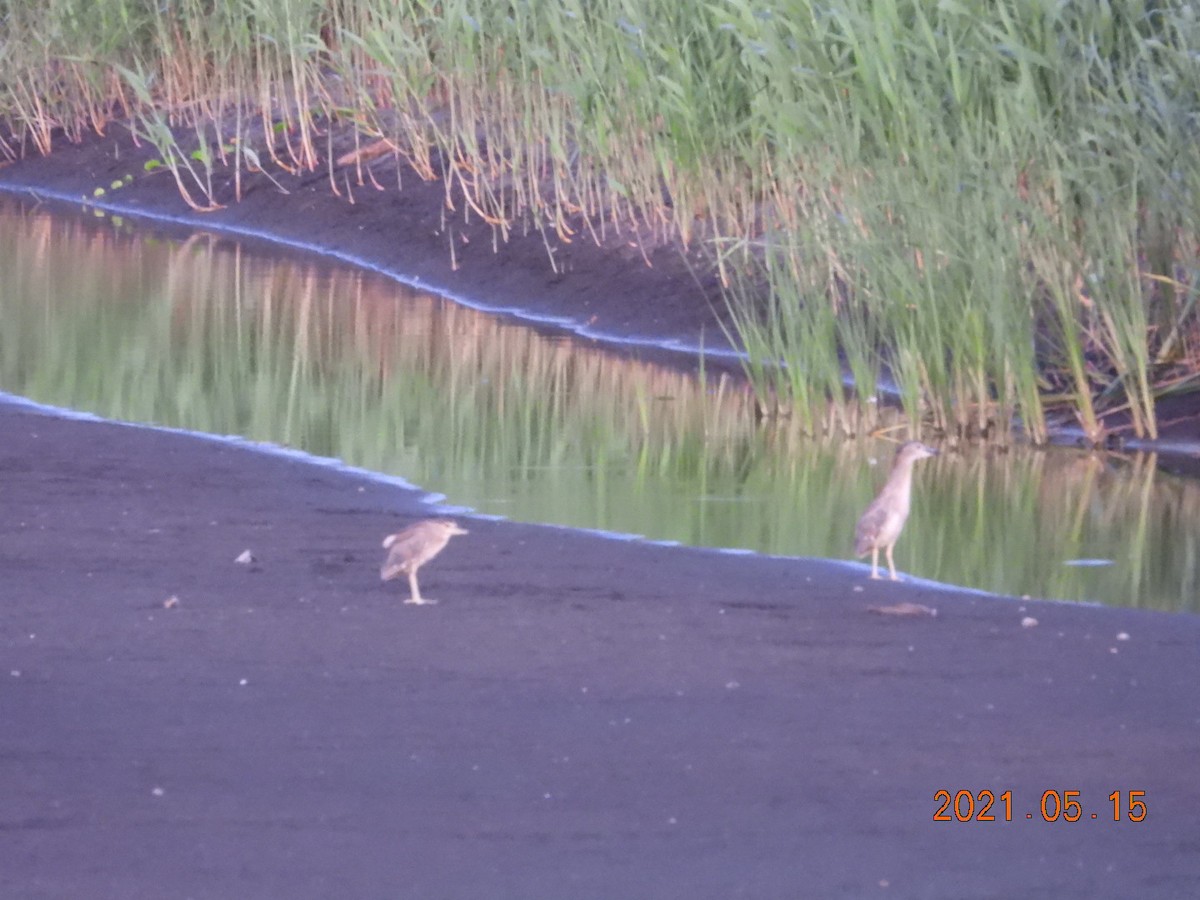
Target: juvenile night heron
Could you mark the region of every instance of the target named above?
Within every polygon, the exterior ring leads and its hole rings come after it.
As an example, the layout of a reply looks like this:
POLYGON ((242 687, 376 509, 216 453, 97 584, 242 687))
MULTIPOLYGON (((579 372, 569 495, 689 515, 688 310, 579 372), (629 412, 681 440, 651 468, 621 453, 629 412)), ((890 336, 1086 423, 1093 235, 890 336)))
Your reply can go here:
POLYGON ((469 534, 466 530, 459 527, 456 522, 448 519, 430 519, 417 522, 385 538, 381 546, 390 550, 380 570, 381 580, 387 581, 406 573, 412 594, 404 603, 419 605, 436 603, 436 600, 421 598, 417 578, 418 568, 442 551, 452 536, 469 534))
POLYGON ((899 580, 894 566, 893 549, 900 535, 910 511, 913 466, 919 460, 938 455, 937 451, 918 441, 909 441, 900 447, 885 485, 867 508, 857 523, 855 553, 860 557, 870 552, 872 556, 871 579, 879 579, 878 560, 880 548, 885 551, 891 580, 899 580))

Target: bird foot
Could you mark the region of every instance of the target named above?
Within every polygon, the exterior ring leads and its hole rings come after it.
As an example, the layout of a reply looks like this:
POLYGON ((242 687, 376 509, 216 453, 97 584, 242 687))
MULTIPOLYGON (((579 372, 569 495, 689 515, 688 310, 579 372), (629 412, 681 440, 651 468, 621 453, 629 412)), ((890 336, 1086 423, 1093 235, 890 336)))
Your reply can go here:
POLYGON ((869 577, 873 580, 881 580, 881 576, 877 573, 873 572, 869 577))
POLYGON ((423 598, 409 598, 402 601, 408 605, 436 605, 438 601, 433 599, 423 598))

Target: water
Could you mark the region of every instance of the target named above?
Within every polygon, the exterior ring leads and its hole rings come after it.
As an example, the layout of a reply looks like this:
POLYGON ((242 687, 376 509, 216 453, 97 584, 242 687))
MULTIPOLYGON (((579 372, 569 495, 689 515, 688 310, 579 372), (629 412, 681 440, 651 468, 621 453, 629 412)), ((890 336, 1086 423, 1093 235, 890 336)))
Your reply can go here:
MULTIPOLYGON (((896 445, 883 441, 810 441, 786 429, 756 425, 751 395, 732 379, 690 374, 616 356, 578 340, 549 337, 358 271, 295 257, 274 258, 213 236, 167 237, 108 218, 53 215, 0 196, 0 390, 109 417, 272 441, 394 475, 484 513, 648 536, 652 539, 795 556, 849 558, 856 518, 882 481, 896 445)), ((918 576, 997 592, 1197 612, 1200 485, 1156 470, 1153 455, 1094 455, 1075 450, 978 449, 949 453, 919 465, 913 515, 896 552, 899 568, 918 576)))

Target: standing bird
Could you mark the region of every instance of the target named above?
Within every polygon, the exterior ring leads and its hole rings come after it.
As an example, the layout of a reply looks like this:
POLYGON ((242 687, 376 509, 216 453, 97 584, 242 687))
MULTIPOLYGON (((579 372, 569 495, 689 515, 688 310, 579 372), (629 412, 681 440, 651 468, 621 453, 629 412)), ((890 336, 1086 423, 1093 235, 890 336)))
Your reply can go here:
POLYGON ((938 455, 938 451, 918 441, 910 441, 899 447, 891 472, 883 488, 867 508, 857 524, 855 552, 860 558, 870 552, 872 556, 871 579, 878 579, 878 558, 880 549, 885 549, 891 581, 899 580, 894 566, 893 549, 900 535, 910 511, 913 466, 916 461, 938 455))
POLYGON ((421 597, 417 580, 418 568, 440 553, 452 536, 469 534, 467 530, 460 528, 455 521, 447 519, 430 519, 417 522, 396 533, 388 535, 382 542, 382 546, 389 549, 388 555, 380 570, 381 580, 388 581, 402 574, 407 574, 412 595, 403 602, 416 605, 433 604, 438 601, 421 597))

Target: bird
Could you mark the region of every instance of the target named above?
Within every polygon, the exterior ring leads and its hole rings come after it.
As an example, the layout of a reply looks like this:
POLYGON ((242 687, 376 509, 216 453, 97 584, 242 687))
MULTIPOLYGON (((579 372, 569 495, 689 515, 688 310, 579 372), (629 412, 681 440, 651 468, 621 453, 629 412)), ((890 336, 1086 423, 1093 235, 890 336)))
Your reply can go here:
POLYGON ((919 460, 939 455, 938 451, 918 441, 908 441, 899 448, 886 483, 857 522, 855 553, 860 558, 869 552, 872 556, 871 579, 879 579, 878 560, 880 548, 885 551, 891 580, 899 580, 893 560, 893 549, 901 533, 910 512, 913 466, 919 460))
POLYGON ((384 538, 382 545, 389 552, 380 570, 381 581, 387 581, 406 573, 412 594, 404 603, 417 605, 434 604, 436 600, 421 597, 417 579, 418 568, 442 551, 452 536, 469 534, 451 519, 427 519, 415 523, 384 538))

